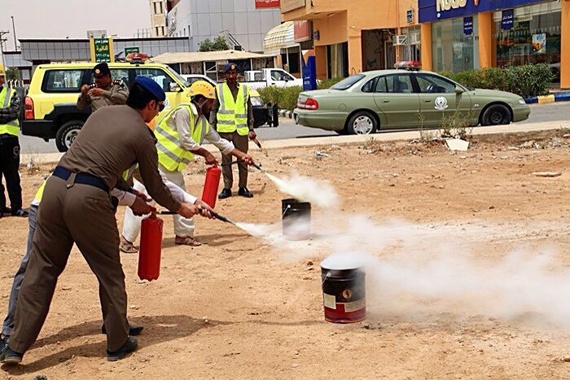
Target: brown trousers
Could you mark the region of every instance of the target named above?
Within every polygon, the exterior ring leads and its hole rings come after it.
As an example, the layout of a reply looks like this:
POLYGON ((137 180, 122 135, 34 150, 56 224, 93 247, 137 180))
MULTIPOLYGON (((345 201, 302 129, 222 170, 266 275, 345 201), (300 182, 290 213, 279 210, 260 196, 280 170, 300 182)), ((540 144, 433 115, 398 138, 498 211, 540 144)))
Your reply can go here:
MULTIPOLYGON (((239 135, 236 131, 229 133, 218 133, 221 137, 233 143, 235 148, 245 153, 248 153, 249 139, 247 135, 243 136, 239 135)), ((222 165, 222 171, 224 182, 224 188, 232 189, 233 183, 233 170, 232 165, 222 165)), ((248 177, 248 169, 247 164, 243 162, 238 162, 239 182, 239 187, 247 187, 248 177)), ((232 161, 232 155, 222 155, 222 163, 227 164, 232 161)))
POLYGON ((31 256, 19 295, 15 317, 15 324, 9 345, 15 352, 24 353, 29 349, 37 338, 47 316, 58 278, 65 268, 73 243, 76 244, 99 282, 99 294, 104 322, 107 332, 107 350, 116 351, 127 341, 129 328, 126 313, 127 298, 125 288, 124 275, 120 261, 119 246, 119 237, 114 210, 108 193, 95 187, 81 184, 73 184, 73 175, 66 181, 53 175, 48 179, 39 211, 31 256))

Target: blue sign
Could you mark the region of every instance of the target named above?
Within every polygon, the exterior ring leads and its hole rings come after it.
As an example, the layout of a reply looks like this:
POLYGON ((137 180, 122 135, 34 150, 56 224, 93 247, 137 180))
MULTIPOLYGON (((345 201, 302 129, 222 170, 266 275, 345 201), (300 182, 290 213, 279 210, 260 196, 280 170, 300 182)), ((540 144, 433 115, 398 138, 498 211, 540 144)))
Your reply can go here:
POLYGON ((513 28, 514 22, 514 10, 512 9, 507 9, 502 11, 501 25, 501 29, 504 30, 509 30, 513 28))
POLYGON ((473 34, 473 17, 471 16, 467 17, 464 17, 463 22, 464 35, 468 35, 469 36, 473 34))
POLYGON ((549 2, 551 0, 452 0, 418 0, 418 19, 419 23, 431 22, 445 19, 471 16, 481 12, 495 11, 505 9, 510 9, 521 6, 532 4, 549 2))
POLYGON ((316 63, 315 56, 309 56, 306 63, 304 57, 302 60, 302 68, 303 86, 303 90, 313 90, 317 89, 316 72, 316 63))

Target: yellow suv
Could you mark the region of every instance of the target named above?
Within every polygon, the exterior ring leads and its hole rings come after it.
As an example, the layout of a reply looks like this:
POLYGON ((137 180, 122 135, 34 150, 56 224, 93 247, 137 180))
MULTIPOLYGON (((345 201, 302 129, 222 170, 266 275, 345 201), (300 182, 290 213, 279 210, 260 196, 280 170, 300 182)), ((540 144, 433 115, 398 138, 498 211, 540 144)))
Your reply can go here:
MULTIPOLYGON (((22 134, 39 137, 47 141, 55 139, 58 150, 62 152, 67 150, 91 112, 89 107, 82 110, 78 109, 76 105, 81 85, 95 83, 91 73, 95 63, 85 62, 86 63, 44 64, 36 67, 25 99, 24 116, 21 126, 22 134)), ((149 61, 130 61, 132 62, 109 63, 112 79, 117 80, 123 80, 128 86, 138 74, 150 77, 162 86, 167 95, 166 106, 163 114, 173 107, 188 100, 186 93, 189 84, 181 76, 168 66, 163 64, 149 61)))

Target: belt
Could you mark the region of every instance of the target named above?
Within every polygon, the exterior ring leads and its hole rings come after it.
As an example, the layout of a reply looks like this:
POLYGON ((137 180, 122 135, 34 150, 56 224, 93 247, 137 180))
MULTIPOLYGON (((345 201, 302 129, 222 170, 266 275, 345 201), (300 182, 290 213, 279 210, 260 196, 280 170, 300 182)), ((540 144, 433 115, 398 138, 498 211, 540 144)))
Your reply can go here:
MULTIPOLYGON (((88 173, 76 173, 74 183, 89 185, 104 190, 105 192, 109 192, 109 188, 105 182, 100 178, 92 174, 88 173)), ((60 166, 57 166, 52 174, 62 179, 67 180, 73 173, 67 169, 60 166)))

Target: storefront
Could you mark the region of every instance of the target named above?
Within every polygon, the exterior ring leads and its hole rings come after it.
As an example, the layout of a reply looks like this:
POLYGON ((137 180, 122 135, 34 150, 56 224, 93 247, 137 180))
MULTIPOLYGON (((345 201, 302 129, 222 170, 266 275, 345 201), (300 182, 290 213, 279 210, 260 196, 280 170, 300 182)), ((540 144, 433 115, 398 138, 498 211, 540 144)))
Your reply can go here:
POLYGON ((570 42, 565 50, 562 44, 562 34, 570 35, 570 1, 516 0, 419 0, 419 20, 422 32, 422 40, 427 46, 422 45, 422 64, 427 70, 456 72, 487 67, 500 67, 530 63, 545 63, 549 65, 563 88, 570 87, 570 71, 565 73, 564 62, 570 63, 570 42))

